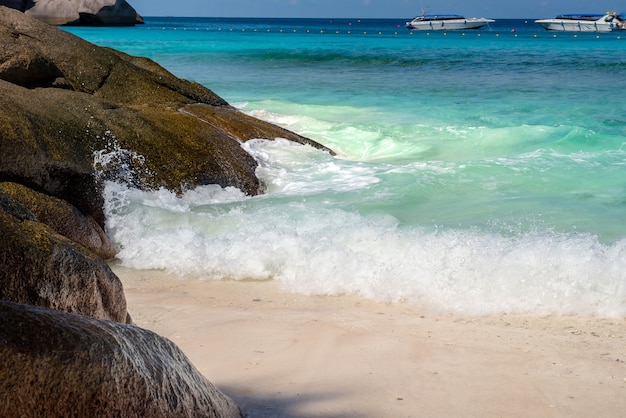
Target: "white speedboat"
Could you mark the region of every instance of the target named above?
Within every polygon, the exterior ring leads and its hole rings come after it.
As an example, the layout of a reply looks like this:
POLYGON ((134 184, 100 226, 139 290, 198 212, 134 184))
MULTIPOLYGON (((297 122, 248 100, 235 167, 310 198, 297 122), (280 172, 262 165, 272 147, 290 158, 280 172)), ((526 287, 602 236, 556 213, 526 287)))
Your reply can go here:
POLYGON ((610 32, 626 29, 626 21, 620 16, 615 13, 610 13, 603 14, 568 14, 560 15, 553 19, 544 19, 536 20, 535 23, 543 27, 547 30, 556 31, 585 32, 610 32))
POLYGON ((466 18, 460 15, 451 14, 439 15, 422 14, 422 15, 416 17, 412 20, 406 23, 406 27, 411 30, 455 30, 478 29, 490 23, 496 22, 492 19, 480 18, 466 18))

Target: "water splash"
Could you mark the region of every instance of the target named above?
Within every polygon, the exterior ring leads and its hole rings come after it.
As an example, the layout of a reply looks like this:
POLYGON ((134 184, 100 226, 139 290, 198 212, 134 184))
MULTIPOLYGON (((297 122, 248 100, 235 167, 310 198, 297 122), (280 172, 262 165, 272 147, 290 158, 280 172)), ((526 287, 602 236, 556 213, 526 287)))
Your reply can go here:
POLYGON ((96 178, 99 182, 112 181, 121 182, 136 187, 140 187, 145 183, 145 179, 152 177, 153 173, 145 167, 145 158, 140 154, 134 151, 128 150, 121 147, 114 134, 110 131, 106 131, 103 137, 97 136, 97 139, 104 143, 103 148, 93 153, 93 165, 96 178))

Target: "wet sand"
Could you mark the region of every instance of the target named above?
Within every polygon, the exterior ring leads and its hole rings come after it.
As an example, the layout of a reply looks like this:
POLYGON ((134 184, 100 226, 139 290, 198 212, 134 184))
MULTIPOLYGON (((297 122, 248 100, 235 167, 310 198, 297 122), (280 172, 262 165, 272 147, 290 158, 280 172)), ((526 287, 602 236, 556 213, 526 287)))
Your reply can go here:
POLYGON ((159 271, 138 271, 112 266, 124 285, 130 313, 135 323, 172 340, 182 349, 201 373, 238 404, 250 418, 315 417, 618 417, 626 414, 626 320, 568 317, 538 317, 511 315, 474 317, 435 314, 415 305, 378 303, 349 296, 306 296, 281 292, 273 282, 204 281, 178 278, 159 271))

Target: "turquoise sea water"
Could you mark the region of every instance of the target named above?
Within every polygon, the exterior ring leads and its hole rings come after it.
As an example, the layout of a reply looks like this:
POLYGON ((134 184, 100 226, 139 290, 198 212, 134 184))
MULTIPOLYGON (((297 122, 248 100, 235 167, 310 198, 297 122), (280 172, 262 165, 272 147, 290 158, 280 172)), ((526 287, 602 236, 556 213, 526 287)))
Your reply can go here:
POLYGON ((246 197, 237 190, 206 186, 177 197, 166 191, 146 193, 110 183, 107 188, 108 233, 119 247, 122 264, 137 269, 162 269, 198 279, 276 280, 284 290, 309 294, 355 294, 378 300, 423 304, 436 310, 469 314, 512 313, 626 316, 626 33, 594 34, 548 33, 528 19, 499 21, 476 32, 408 32, 402 20, 367 20, 146 18, 146 25, 129 28, 73 28, 68 30, 92 42, 153 59, 178 76, 202 83, 243 111, 312 138, 338 152, 336 156, 283 141, 254 140, 243 146, 259 161, 258 175, 267 185, 266 195, 246 197))

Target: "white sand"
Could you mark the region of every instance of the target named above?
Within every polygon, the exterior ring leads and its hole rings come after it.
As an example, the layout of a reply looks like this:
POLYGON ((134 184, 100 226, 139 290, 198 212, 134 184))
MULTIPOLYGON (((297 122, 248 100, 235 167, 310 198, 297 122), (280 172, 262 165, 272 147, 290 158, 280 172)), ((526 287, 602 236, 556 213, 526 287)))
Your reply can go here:
POLYGON ((157 271, 135 271, 113 266, 125 287, 129 311, 136 324, 171 339, 183 350, 198 369, 222 391, 234 399, 250 418, 309 417, 626 417, 626 321, 594 318, 498 316, 475 318, 433 315, 418 306, 376 303, 352 297, 310 297, 279 292, 273 282, 245 282, 182 280, 157 271))

